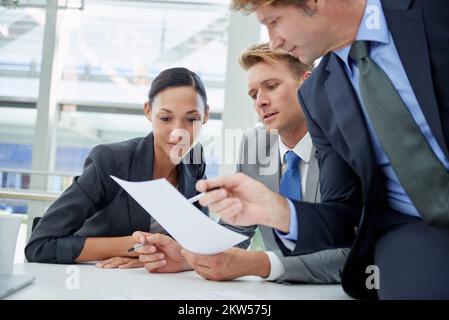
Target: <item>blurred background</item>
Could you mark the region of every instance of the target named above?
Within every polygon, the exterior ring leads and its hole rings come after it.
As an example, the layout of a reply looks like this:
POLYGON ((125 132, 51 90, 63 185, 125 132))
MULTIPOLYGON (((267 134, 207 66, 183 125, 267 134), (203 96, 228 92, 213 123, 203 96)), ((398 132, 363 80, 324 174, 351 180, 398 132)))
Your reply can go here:
POLYGON ((205 82, 210 104, 211 119, 204 127, 201 141, 205 150, 208 177, 234 172, 239 138, 237 134, 234 144, 228 145, 223 142, 225 129, 245 130, 255 126, 257 121, 246 93, 245 75, 237 63, 238 54, 250 44, 268 39, 254 18, 229 11, 229 0, 104 0, 0 0, 0 214, 21 214, 23 219, 17 247, 16 262, 23 262, 23 249, 34 218, 42 215, 46 208, 72 181, 73 177, 81 172, 84 160, 91 148, 98 144, 119 141, 146 135, 151 131, 151 125, 143 115, 143 105, 152 80, 160 71, 170 67, 183 66, 197 72, 205 82), (235 156, 224 163, 222 155, 226 152, 235 156))

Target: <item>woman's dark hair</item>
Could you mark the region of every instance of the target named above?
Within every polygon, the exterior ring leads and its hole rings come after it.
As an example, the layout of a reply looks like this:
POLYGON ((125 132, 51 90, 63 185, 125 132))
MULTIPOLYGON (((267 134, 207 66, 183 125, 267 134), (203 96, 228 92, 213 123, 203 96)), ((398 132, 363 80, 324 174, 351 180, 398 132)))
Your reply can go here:
POLYGON ((202 81, 197 74, 185 68, 178 67, 176 68, 167 69, 158 74, 152 82, 150 90, 148 95, 149 103, 152 104, 155 97, 162 91, 169 88, 187 86, 193 87, 198 93, 201 97, 204 103, 206 111, 208 108, 207 97, 204 85, 202 81))

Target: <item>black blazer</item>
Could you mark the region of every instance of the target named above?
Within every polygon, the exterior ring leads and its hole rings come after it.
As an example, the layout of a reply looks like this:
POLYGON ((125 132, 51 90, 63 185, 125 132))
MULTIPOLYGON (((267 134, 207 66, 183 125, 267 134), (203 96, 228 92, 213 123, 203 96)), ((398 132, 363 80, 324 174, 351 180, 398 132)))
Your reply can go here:
MULTIPOLYGON (((80 253, 87 237, 111 237, 131 235, 135 231, 142 231, 151 232, 150 228, 152 217, 109 176, 113 175, 129 181, 147 181, 153 178, 154 139, 152 132, 144 138, 137 138, 122 142, 97 146, 92 149, 84 164, 83 173, 75 178, 72 185, 51 205, 37 225, 25 249, 26 258, 31 262, 62 263, 73 263, 80 253)), ((179 165, 179 178, 178 189, 187 198, 194 196, 197 192, 195 186, 197 181, 205 178, 205 164, 203 160, 201 145, 196 145, 179 165), (188 164, 187 159, 192 160, 194 156, 201 163, 197 164, 192 161, 188 164)), ((196 204, 207 215, 207 209, 196 204)))
MULTIPOLYGON (((357 298, 376 298, 376 290, 367 290, 365 285, 366 277, 366 267, 373 263, 373 248, 379 231, 376 227, 382 216, 392 212, 386 205, 383 175, 377 166, 368 132, 357 98, 345 71, 343 64, 334 53, 328 53, 311 76, 302 86, 298 93, 299 99, 305 113, 309 131, 317 151, 316 156, 319 162, 322 204, 314 204, 302 202, 295 203, 298 217, 299 238, 295 250, 295 254, 353 245, 342 275, 342 284, 345 291, 350 295, 357 298)), ((381 0, 389 28, 414 92, 432 131, 447 157, 449 145, 449 6, 447 0, 381 0)))

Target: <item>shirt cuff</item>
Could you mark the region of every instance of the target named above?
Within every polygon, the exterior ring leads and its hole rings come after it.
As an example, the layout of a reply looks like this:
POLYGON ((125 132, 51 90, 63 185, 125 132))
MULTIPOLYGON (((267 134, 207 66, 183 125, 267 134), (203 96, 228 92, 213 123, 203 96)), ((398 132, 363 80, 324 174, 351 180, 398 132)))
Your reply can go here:
POLYGON ((290 241, 294 241, 296 242, 298 238, 298 222, 296 213, 296 209, 291 200, 287 199, 289 205, 290 213, 290 228, 288 233, 287 234, 282 232, 278 230, 275 230, 275 231, 281 239, 290 240, 290 241))
POLYGON ((265 253, 267 254, 270 262, 271 268, 270 273, 268 277, 263 279, 269 281, 274 281, 280 278, 284 273, 284 267, 279 257, 274 253, 270 251, 266 251, 265 253))

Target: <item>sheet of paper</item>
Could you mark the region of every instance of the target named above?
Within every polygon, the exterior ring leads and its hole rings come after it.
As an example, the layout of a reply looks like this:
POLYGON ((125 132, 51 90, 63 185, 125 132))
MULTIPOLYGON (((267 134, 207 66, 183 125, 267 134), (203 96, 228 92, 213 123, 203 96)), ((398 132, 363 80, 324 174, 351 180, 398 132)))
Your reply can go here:
POLYGON ((213 221, 191 203, 173 186, 165 179, 159 179, 150 181, 138 182, 130 182, 111 176, 121 187, 125 190, 183 247, 192 252, 202 254, 214 254, 222 252, 231 247, 247 239, 247 237, 226 228, 213 221))

